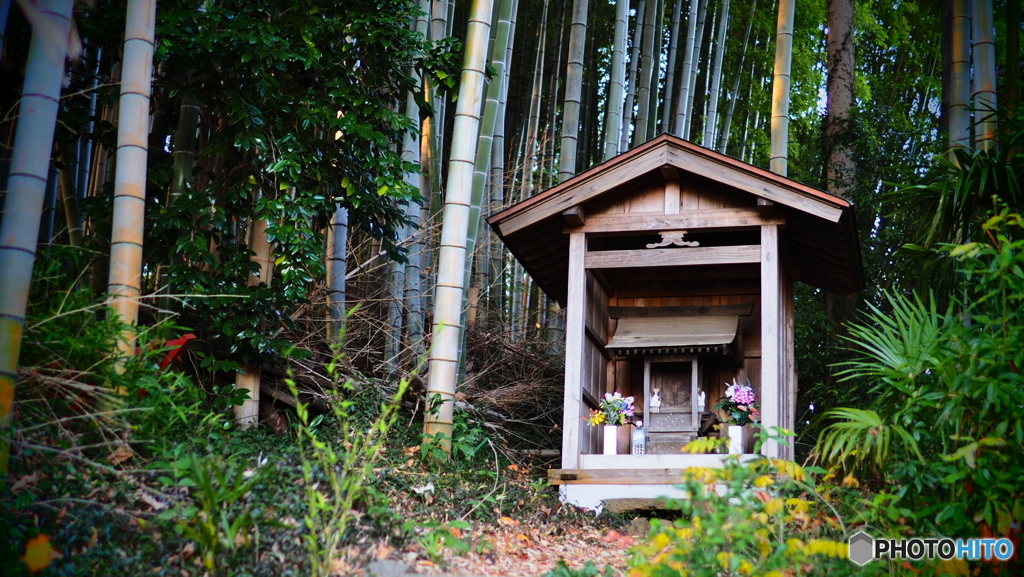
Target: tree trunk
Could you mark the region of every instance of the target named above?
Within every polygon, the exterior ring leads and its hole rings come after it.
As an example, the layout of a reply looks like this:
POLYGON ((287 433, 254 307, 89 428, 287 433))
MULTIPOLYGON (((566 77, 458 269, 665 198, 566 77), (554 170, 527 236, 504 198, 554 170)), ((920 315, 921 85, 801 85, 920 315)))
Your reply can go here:
MULTIPOLYGON (((722 131, 721 131, 719 139, 718 151, 725 154, 730 136, 731 127, 736 104, 738 97, 738 92, 744 63, 746 58, 753 22, 756 16, 756 8, 757 0, 753 0, 751 4, 747 25, 741 50, 740 58, 736 68, 732 87, 730 93, 730 100, 722 131)), ((752 84, 754 71, 756 68, 756 64, 751 67, 751 82, 752 84)), ((747 101, 749 104, 749 96, 747 101)))
POLYGON ((646 8, 648 0, 640 0, 633 32, 629 76, 622 118, 622 127, 619 151, 624 152, 630 148, 630 131, 633 116, 634 100, 637 91, 636 87, 637 83, 640 55, 640 45, 644 20, 646 16, 646 8))
POLYGON ((566 74, 565 95, 562 122, 559 173, 558 182, 564 181, 575 175, 576 169, 578 134, 580 126, 580 105, 582 90, 583 69, 587 28, 587 20, 589 0, 574 0, 573 9, 573 19, 571 24, 566 74))
MULTIPOLYGON (((133 325, 137 323, 142 272, 142 247, 144 228, 150 101, 156 4, 155 0, 130 0, 127 6, 126 27, 118 119, 117 154, 114 187, 113 217, 108 286, 111 307, 125 325, 133 325)), ((122 355, 126 357, 135 355, 135 329, 128 329, 119 344, 122 355)))
POLYGON ((722 7, 722 13, 719 20, 719 25, 716 37, 716 45, 714 69, 709 97, 709 107, 705 125, 703 145, 708 148, 714 148, 718 113, 718 105, 722 74, 722 64, 727 43, 727 34, 730 4, 730 0, 723 0, 722 7))
MULTIPOLYGON (((242 428, 246 429, 257 423, 259 415, 261 370, 262 366, 260 360, 256 359, 242 365, 240 370, 236 374, 235 389, 248 391, 248 397, 242 404, 233 406, 235 422, 242 428)), ((249 274, 247 284, 250 288, 264 283, 269 287, 271 283, 272 269, 272 247, 267 234, 268 221, 254 218, 250 222, 250 237, 249 248, 255 253, 250 259, 259 266, 258 274, 249 274)))
POLYGON ((769 167, 772 172, 784 176, 788 174, 788 134, 790 98, 789 97, 792 55, 795 0, 780 0, 776 39, 776 49, 773 79, 770 162, 769 167))
POLYGON ((467 234, 469 226, 469 209, 475 152, 480 126, 480 110, 485 78, 484 74, 493 0, 473 0, 467 34, 465 56, 456 110, 456 118, 449 164, 435 295, 434 324, 430 357, 427 395, 429 400, 439 399, 436 409, 425 413, 424 433, 450 453, 451 448, 454 401, 459 362, 458 354, 467 234))
MULTIPOLYGON (((988 150, 995 146, 997 123, 996 71, 994 36, 993 7, 993 0, 972 0, 973 13, 972 24, 972 52, 974 64, 974 85, 973 96, 975 116, 974 138, 976 150, 988 150)), ((1019 67, 1019 63, 1009 63, 1013 66, 1019 67)))
MULTIPOLYGON (((953 0, 950 85, 949 110, 949 148, 970 148, 970 96, 971 74, 970 33, 971 28, 969 7, 971 0, 953 0)), ((956 159, 951 155, 951 160, 956 159)))
POLYGON ((829 158, 827 164, 827 184, 829 192, 850 200, 854 180, 855 162, 849 142, 850 125, 850 112, 854 103, 855 46, 854 41, 854 0, 828 0, 827 67, 828 71, 825 134, 829 149, 829 158))

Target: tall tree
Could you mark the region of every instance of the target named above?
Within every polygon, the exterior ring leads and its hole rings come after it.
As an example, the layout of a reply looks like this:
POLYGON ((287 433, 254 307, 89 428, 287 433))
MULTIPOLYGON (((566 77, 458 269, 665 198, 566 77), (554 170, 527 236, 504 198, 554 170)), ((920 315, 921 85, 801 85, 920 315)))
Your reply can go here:
POLYGON ((829 157, 827 163, 827 184, 829 192, 849 199, 854 178, 855 162, 849 140, 850 128, 850 115, 854 102, 855 47, 854 42, 854 0, 828 0, 827 68, 828 72, 825 134, 829 149, 829 157))
POLYGON ((469 227, 471 192, 485 78, 485 69, 493 0, 474 0, 471 8, 465 48, 465 58, 460 84, 449 164, 438 261, 438 269, 434 303, 434 316, 430 356, 427 394, 431 402, 438 401, 425 415, 424 433, 450 452, 451 448, 455 391, 459 365, 459 346, 467 236, 469 227))
POLYGON ((15 136, 3 218, 0 224, 0 307, 0 432, 0 474, 7 474, 9 451, 9 436, 5 433, 10 430, 19 356, 48 170, 51 156, 72 11, 72 0, 40 0, 41 11, 32 34, 21 97, 18 109, 19 122, 15 136))

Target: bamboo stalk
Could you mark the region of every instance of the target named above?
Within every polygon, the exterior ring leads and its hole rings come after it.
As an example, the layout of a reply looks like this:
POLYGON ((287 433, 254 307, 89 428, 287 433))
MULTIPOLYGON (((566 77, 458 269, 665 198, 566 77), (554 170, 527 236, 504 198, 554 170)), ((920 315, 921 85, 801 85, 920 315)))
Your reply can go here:
POLYGON ((790 97, 789 99, 792 53, 795 0, 780 0, 776 39, 776 50, 773 79, 773 93, 772 100, 770 170, 779 175, 786 176, 788 171, 788 133, 790 97))
MULTIPOLYGON (((113 224, 110 251, 108 290, 111 307, 126 326, 137 323, 142 275, 142 248, 144 228, 146 182, 148 154, 148 135, 156 5, 155 0, 130 0, 127 8, 124 56, 118 117, 117 152, 114 183, 113 224)), ((119 344, 122 356, 129 357, 135 355, 135 334, 133 328, 126 330, 119 344)))
MULTIPOLYGON (((241 404, 233 406, 235 422, 243 429, 250 427, 258 422, 260 401, 261 362, 257 359, 242 365, 241 370, 236 373, 235 390, 245 390, 249 392, 248 398, 241 404)), ((270 287, 273 270, 272 247, 267 234, 268 222, 262 219, 257 219, 250 220, 251 227, 249 248, 255 253, 250 259, 258 265, 258 273, 248 275, 247 286, 253 287, 263 283, 270 287)))
POLYGON ((623 152, 629 149, 630 135, 630 128, 632 123, 634 103, 634 99, 637 92, 636 86, 637 82, 640 56, 640 47, 643 25, 646 14, 646 8, 648 0, 639 0, 639 5, 633 31, 629 76, 622 118, 622 126, 619 152, 623 152))
MULTIPOLYGON (((970 0, 953 0, 951 57, 950 68, 949 141, 950 148, 968 148, 970 144, 970 112, 969 108, 971 73, 970 34, 970 0)), ((951 154, 950 159, 955 162, 955 157, 951 154)))
MULTIPOLYGON (((757 0, 753 0, 751 5, 739 62, 736 67, 732 88, 730 92, 731 96, 723 128, 720 134, 718 150, 725 155, 729 139, 735 107, 738 97, 738 93, 742 70, 746 58, 753 22, 755 18, 757 0)), ((754 71, 757 64, 751 66, 751 83, 752 85, 754 71)), ((749 96, 747 100, 749 102, 749 96)))
POLYGON ((429 362, 427 397, 440 400, 436 409, 425 413, 424 434, 438 442, 446 452, 450 452, 453 421, 454 398, 459 364, 458 352, 467 235, 469 226, 469 209, 474 162, 479 131, 488 40, 493 0, 473 0, 467 32, 465 58, 460 84, 449 164, 447 189, 443 215, 435 300, 434 324, 429 362))
POLYGON ((730 0, 723 0, 722 7, 722 13, 719 19, 719 24, 716 36, 716 46, 714 66, 711 88, 709 92, 709 106, 704 128, 703 146, 710 148, 714 147, 716 133, 718 113, 718 105, 722 74, 722 64, 727 43, 727 33, 729 17, 730 0))
POLYGON ((338 202, 328 227, 327 244, 327 265, 329 322, 327 331, 329 340, 336 343, 341 343, 344 335, 346 313, 345 309, 348 247, 348 209, 338 202))
MULTIPOLYGON (((993 0, 972 0, 973 13, 972 24, 972 52, 974 63, 974 88, 972 96, 974 102, 975 122, 974 133, 976 149, 984 151, 995 147, 997 123, 996 117, 997 107, 993 10, 993 0)), ((1010 63, 1010 65, 1019 67, 1019 63, 1010 63)))
POLYGON ((622 110, 624 102, 625 63, 626 37, 628 24, 629 0, 616 0, 616 12, 612 53, 612 60, 609 83, 608 96, 605 114, 603 159, 607 160, 617 155, 619 151, 622 122, 622 110))
POLYGON ((648 10, 644 22, 640 66, 640 78, 637 96, 639 103, 634 136, 634 145, 644 142, 648 139, 648 127, 650 111, 650 98, 654 64, 655 20, 658 12, 657 5, 658 0, 652 0, 656 3, 653 10, 648 10))
POLYGON ((587 20, 589 0, 574 0, 573 9, 573 17, 570 32, 563 113, 558 181, 563 182, 576 174, 577 149, 580 124, 580 106, 582 90, 584 56, 587 28, 587 20))
POLYGON ((660 132, 668 132, 672 117, 674 90, 674 79, 676 66, 678 41, 682 7, 681 0, 675 0, 673 10, 670 34, 670 40, 668 62, 666 76, 662 112, 659 120, 660 132))
POLYGON ((42 16, 47 28, 33 30, 26 67, 26 73, 18 110, 18 119, 8 179, 8 188, 0 230, 0 313, 0 432, 0 475, 8 471, 9 438, 5 433, 10 430, 19 356, 47 176, 52 147, 72 10, 72 0, 41 0, 42 16))
POLYGON ((689 11, 687 21, 687 33, 684 57, 679 95, 677 99, 677 109, 674 133, 681 138, 686 128, 686 116, 687 102, 691 99, 692 83, 691 70, 694 58, 698 9, 701 0, 689 0, 689 11))

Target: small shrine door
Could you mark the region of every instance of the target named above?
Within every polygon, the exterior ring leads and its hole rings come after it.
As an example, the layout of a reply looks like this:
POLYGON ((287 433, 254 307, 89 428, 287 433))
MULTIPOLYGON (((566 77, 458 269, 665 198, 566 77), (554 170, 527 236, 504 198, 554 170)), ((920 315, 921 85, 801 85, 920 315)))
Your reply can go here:
POLYGON ((683 446, 697 437, 700 421, 702 389, 700 379, 699 361, 697 355, 649 355, 644 357, 644 405, 646 412, 644 420, 648 435, 647 454, 679 454, 683 446), (652 405, 652 399, 660 399, 660 408, 656 400, 652 405))

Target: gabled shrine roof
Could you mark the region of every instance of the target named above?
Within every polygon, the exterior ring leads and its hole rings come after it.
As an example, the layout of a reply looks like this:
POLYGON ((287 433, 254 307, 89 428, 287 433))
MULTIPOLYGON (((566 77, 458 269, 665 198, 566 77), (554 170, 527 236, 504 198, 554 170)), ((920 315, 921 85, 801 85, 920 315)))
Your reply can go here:
POLYGON ((507 208, 488 219, 489 224, 541 288, 564 306, 567 287, 568 261, 568 232, 573 226, 563 213, 577 210, 601 197, 622 193, 660 176, 659 171, 674 170, 683 184, 698 179, 734 196, 749 196, 750 203, 763 205, 750 210, 779 215, 784 219, 783 237, 788 245, 797 271, 797 279, 841 295, 849 295, 863 288, 863 276, 854 208, 849 201, 670 135, 664 134, 613 158, 529 199, 507 208))

